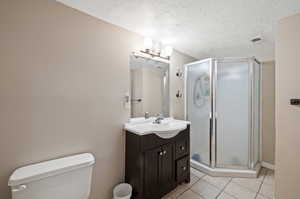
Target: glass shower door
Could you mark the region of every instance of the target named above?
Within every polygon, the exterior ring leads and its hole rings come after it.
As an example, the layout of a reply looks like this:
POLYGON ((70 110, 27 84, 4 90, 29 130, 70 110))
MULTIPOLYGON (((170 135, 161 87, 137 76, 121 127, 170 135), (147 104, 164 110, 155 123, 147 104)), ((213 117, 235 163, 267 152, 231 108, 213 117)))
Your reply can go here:
POLYGON ((186 76, 186 119, 192 123, 191 128, 191 135, 190 133, 191 141, 191 156, 192 160, 208 165, 210 165, 210 130, 211 126, 210 122, 212 105, 211 100, 211 85, 212 63, 212 59, 202 61, 186 65, 185 78, 186 76))
POLYGON ((234 60, 225 60, 227 59, 218 61, 217 66, 216 90, 215 92, 216 96, 215 99, 216 121, 215 125, 216 141, 216 167, 223 168, 248 168, 249 162, 249 137, 250 133, 249 129, 250 127, 249 120, 251 121, 249 116, 251 104, 250 95, 251 89, 251 81, 249 75, 249 64, 248 59, 234 60))

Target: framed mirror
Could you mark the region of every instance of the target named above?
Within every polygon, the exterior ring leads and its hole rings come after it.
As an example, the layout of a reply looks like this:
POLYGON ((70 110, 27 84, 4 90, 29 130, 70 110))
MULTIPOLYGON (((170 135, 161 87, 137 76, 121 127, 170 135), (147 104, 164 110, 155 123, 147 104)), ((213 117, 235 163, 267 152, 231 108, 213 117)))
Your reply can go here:
POLYGON ((169 63, 137 55, 130 55, 130 87, 131 109, 131 118, 140 117, 144 117, 146 112, 148 113, 150 117, 160 114, 165 117, 169 117, 170 113, 169 102, 169 63))

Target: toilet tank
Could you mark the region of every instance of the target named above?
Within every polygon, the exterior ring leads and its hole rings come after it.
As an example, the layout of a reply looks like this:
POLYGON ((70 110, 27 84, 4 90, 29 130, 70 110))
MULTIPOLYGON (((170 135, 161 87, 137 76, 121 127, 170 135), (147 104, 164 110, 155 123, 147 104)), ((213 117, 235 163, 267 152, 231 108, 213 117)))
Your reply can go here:
POLYGON ((95 159, 93 155, 89 153, 86 153, 48 161, 30 165, 16 169, 10 177, 8 184, 11 188, 12 194, 12 199, 88 199, 90 194, 92 173, 93 166, 95 162, 95 159))

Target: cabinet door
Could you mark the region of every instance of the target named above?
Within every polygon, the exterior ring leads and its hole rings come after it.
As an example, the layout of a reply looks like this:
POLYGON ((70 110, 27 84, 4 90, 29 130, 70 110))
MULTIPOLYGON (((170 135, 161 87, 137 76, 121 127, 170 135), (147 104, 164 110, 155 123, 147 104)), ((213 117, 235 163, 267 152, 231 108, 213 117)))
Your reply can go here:
POLYGON ((144 195, 145 199, 149 199, 158 198, 160 197, 160 193, 159 188, 160 190, 159 183, 159 173, 161 165, 162 150, 160 147, 155 149, 151 150, 145 152, 145 156, 144 165, 145 163, 144 170, 144 195))
POLYGON ((175 166, 174 163, 174 144, 166 144, 168 145, 163 145, 162 148, 163 155, 161 157, 161 168, 159 173, 161 192, 162 190, 162 194, 165 194, 172 190, 174 187, 175 178, 174 173, 175 166))

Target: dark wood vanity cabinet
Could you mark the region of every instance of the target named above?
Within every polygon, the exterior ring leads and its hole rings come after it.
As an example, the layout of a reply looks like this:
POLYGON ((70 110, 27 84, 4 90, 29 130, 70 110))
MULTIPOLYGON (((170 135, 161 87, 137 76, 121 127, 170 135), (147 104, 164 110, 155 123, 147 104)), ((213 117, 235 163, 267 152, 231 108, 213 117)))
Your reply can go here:
POLYGON ((137 199, 158 199, 171 191, 179 184, 183 182, 190 182, 190 143, 189 124, 186 129, 182 131, 172 138, 166 139, 161 138, 154 134, 142 135, 142 136, 126 131, 126 150, 125 181, 133 186, 133 194, 132 198, 137 199))

